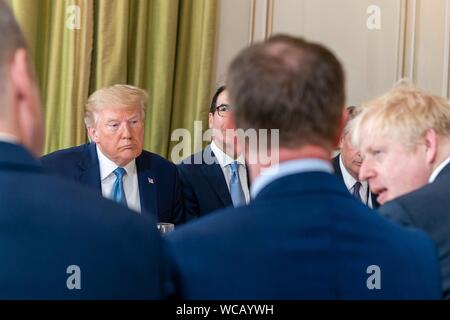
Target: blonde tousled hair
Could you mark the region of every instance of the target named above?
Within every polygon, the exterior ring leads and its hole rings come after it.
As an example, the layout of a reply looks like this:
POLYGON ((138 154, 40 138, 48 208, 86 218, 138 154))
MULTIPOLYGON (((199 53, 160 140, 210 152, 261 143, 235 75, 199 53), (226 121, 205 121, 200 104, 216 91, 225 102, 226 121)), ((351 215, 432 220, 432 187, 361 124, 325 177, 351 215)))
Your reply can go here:
POLYGON ((117 84, 111 86, 105 87, 96 91, 88 97, 84 118, 85 123, 87 128, 95 126, 96 120, 96 112, 97 112, 104 108, 123 108, 136 107, 136 109, 141 109, 143 119, 145 115, 145 105, 148 100, 148 95, 145 90, 129 85, 117 84))
POLYGON ((392 137, 404 144, 406 148, 413 150, 420 142, 424 134, 427 130, 432 129, 441 137, 450 138, 450 103, 448 99, 438 96, 417 88, 408 79, 402 79, 387 93, 381 96, 363 104, 357 111, 357 116, 351 121, 352 135, 352 142, 356 147, 360 146, 362 139, 370 139, 375 136, 392 137))

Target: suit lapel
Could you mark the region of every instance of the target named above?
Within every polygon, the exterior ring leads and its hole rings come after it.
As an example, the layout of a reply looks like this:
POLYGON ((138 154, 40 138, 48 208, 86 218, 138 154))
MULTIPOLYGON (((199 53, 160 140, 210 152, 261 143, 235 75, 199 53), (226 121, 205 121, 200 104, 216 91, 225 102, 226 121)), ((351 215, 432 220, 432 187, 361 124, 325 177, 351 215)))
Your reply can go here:
POLYGON ((333 167, 336 175, 343 181, 343 177, 342 172, 340 166, 340 155, 337 156, 332 159, 332 161, 333 167))
POLYGON ((100 171, 97 152, 95 143, 91 143, 87 145, 82 157, 79 163, 80 171, 80 175, 79 179, 82 183, 93 187, 101 192, 101 184, 100 171))
POLYGON ((151 158, 144 156, 144 152, 138 157, 136 159, 136 167, 138 176, 139 192, 141 208, 141 212, 144 214, 151 214, 155 216, 153 217, 158 217, 157 194, 157 184, 158 182, 156 176, 151 167, 151 158))
POLYGON ((372 205, 373 209, 377 209, 379 206, 379 204, 376 199, 377 199, 377 195, 373 193, 371 193, 372 205))
POLYGON ((232 204, 231 197, 228 188, 222 169, 210 147, 209 144, 205 149, 205 155, 208 156, 210 155, 214 161, 211 165, 209 160, 208 163, 203 163, 201 168, 203 174, 205 178, 208 182, 211 189, 214 191, 225 206, 228 206, 232 204))
POLYGON ((221 166, 216 163, 211 165, 205 164, 202 165, 202 169, 203 173, 211 188, 218 196, 222 202, 226 206, 232 204, 231 198, 225 178, 221 166))

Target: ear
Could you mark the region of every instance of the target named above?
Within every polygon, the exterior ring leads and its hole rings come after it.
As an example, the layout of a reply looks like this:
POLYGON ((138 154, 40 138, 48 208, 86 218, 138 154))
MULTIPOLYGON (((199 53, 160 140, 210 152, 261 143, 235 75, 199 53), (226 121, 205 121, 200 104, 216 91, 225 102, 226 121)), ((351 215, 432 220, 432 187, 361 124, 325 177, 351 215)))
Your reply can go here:
POLYGON ((338 148, 341 149, 343 148, 344 135, 342 134, 341 138, 339 139, 338 148))
POLYGON ((427 129, 424 134, 426 158, 427 163, 432 164, 436 160, 437 152, 438 137, 434 129, 427 129))
POLYGON ((9 76, 10 78, 12 102, 17 123, 21 143, 37 156, 41 154, 43 143, 43 124, 40 106, 40 99, 34 77, 30 68, 28 55, 26 49, 18 49, 14 54, 10 61, 9 76))
POLYGON ((336 131, 336 135, 334 140, 333 143, 333 147, 339 146, 340 148, 342 140, 342 135, 346 122, 347 124, 348 115, 349 117, 348 110, 345 108, 343 108, 341 116, 339 122, 338 126, 338 130, 336 131))
POLYGON ((89 137, 90 137, 91 141, 95 142, 96 143, 98 142, 98 138, 96 130, 94 127, 88 127, 87 129, 89 137))
POLYGON ((29 60, 27 51, 24 49, 18 49, 14 54, 11 60, 10 65, 10 74, 11 86, 13 91, 13 95, 19 100, 19 103, 25 100, 31 99, 30 94, 36 91, 36 87, 34 78, 31 73, 29 65, 29 60))
POLYGON ((208 116, 208 124, 210 129, 213 128, 213 120, 214 114, 210 112, 208 116))

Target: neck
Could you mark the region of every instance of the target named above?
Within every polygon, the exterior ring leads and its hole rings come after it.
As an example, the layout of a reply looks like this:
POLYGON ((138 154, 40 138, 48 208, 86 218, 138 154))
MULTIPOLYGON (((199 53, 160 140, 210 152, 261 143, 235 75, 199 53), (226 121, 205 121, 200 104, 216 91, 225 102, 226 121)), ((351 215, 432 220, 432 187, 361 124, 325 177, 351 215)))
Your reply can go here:
POLYGON ((232 145, 232 146, 225 143, 221 143, 214 140, 213 140, 215 144, 219 149, 230 157, 235 160, 238 158, 239 154, 237 150, 236 144, 232 145))
POLYGON ((443 162, 448 158, 450 157, 450 140, 446 140, 445 143, 440 143, 436 156, 435 160, 433 163, 432 167, 432 171, 433 171, 443 162))
POLYGON ((14 140, 18 143, 20 143, 21 140, 20 135, 17 129, 17 127, 11 126, 11 123, 13 122, 7 123, 0 122, 0 139, 2 136, 10 140, 14 140))
POLYGON ((294 160, 309 159, 313 158, 316 159, 320 159, 326 161, 330 161, 332 152, 331 149, 326 148, 314 145, 308 145, 297 148, 292 148, 294 149, 280 147, 278 152, 271 150, 268 156, 264 155, 266 161, 262 162, 261 156, 256 156, 252 157, 252 155, 247 157, 247 166, 249 170, 251 181, 254 181, 261 173, 261 171, 271 166, 276 164, 294 160), (252 161, 252 158, 257 159, 257 161, 252 161))

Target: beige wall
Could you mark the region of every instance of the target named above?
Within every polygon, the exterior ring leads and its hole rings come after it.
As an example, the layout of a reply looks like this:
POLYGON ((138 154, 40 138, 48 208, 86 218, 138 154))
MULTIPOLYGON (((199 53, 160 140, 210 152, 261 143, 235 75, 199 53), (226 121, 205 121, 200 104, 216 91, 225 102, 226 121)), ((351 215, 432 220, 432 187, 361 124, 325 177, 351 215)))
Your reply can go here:
POLYGON ((261 40, 275 33, 287 33, 323 43, 332 49, 343 63, 347 77, 347 104, 356 104, 387 91, 398 78, 411 77, 418 86, 449 97, 450 0, 259 0, 219 0, 219 10, 216 58, 216 83, 222 83, 225 79, 226 68, 233 57, 243 48, 253 42, 261 40), (370 14, 365 11, 371 4, 380 7, 381 26, 380 30, 369 30, 366 24, 370 14))

